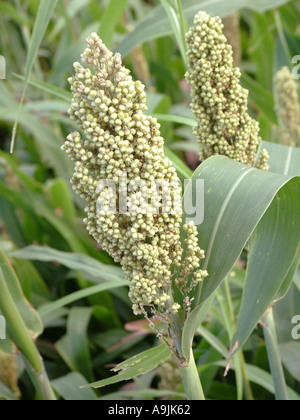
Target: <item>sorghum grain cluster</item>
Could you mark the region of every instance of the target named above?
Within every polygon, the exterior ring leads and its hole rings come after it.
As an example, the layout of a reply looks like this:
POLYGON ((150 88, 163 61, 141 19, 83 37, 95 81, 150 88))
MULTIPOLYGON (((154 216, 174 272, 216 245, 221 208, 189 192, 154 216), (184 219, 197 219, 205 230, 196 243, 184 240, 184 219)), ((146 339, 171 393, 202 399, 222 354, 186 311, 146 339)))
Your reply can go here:
POLYGON ((276 108, 281 125, 280 134, 281 140, 286 144, 291 146, 300 145, 300 106, 298 92, 298 87, 296 82, 293 78, 292 74, 288 67, 284 67, 276 74, 275 81, 275 86, 276 108))
MULTIPOLYGON (((241 86, 240 82, 241 72, 234 64, 232 48, 228 43, 222 32, 224 25, 219 17, 212 18, 206 12, 199 12, 196 16, 193 25, 187 34, 186 39, 188 50, 187 54, 189 66, 186 78, 191 88, 192 102, 191 106, 197 122, 195 133, 201 146, 200 157, 202 161, 216 154, 223 155, 247 165, 253 165, 256 159, 258 150, 261 140, 259 136, 259 127, 258 122, 251 118, 247 112, 248 91, 241 86)), ((265 167, 261 169, 269 169, 265 167)))
MULTIPOLYGON (((75 172, 72 179, 73 189, 88 202, 85 222, 89 232, 116 261, 120 263, 130 284, 130 295, 135 313, 144 312, 144 306, 150 306, 157 312, 177 312, 180 308, 179 303, 169 303, 170 297, 169 292, 172 281, 172 266, 180 270, 183 251, 180 240, 180 230, 182 214, 182 208, 178 209, 178 198, 181 194, 180 184, 173 164, 164 156, 164 141, 160 134, 160 127, 157 120, 145 114, 147 108, 144 87, 139 81, 133 81, 128 69, 122 66, 121 56, 108 50, 95 32, 87 40, 88 47, 82 55, 82 62, 91 67, 85 67, 79 63, 74 64, 75 76, 70 78, 73 99, 70 111, 71 119, 76 120, 85 134, 83 141, 79 132, 72 133, 68 138, 63 148, 75 162, 75 172), (99 184, 103 180, 111 180, 117 186, 130 191, 126 200, 126 210, 121 212, 120 205, 116 212, 109 211, 113 194, 109 187, 99 190, 99 184), (148 204, 142 191, 134 191, 137 179, 143 181, 144 189, 153 192, 153 183, 157 180, 166 182, 169 187, 169 198, 165 199, 166 195, 164 187, 156 191, 156 205, 148 204), (161 211, 164 198, 168 211, 161 211)), ((189 239, 186 260, 190 258, 189 264, 184 263, 184 275, 192 273, 199 266, 204 254, 196 244, 197 228, 190 224, 186 229, 189 239)), ((204 271, 201 279, 199 269, 195 276, 197 283, 208 274, 204 271)))

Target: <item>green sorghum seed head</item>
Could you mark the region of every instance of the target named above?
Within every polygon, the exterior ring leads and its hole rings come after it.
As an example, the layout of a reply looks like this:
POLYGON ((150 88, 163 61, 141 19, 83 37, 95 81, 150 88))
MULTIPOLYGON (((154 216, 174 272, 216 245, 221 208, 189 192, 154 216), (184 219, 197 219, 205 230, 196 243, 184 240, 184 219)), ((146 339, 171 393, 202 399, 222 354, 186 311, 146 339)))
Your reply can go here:
POLYGON ((300 145, 300 107, 298 91, 298 86, 296 82, 293 78, 292 74, 288 67, 284 67, 279 71, 278 71, 275 77, 275 89, 276 109, 281 126, 280 133, 281 142, 291 146, 300 145))
MULTIPOLYGON (((172 202, 168 203, 172 210, 168 212, 155 212, 152 205, 146 204, 142 194, 137 194, 134 190, 136 177, 143 181, 146 190, 150 191, 154 180, 166 181, 170 187, 170 197, 180 196, 180 186, 176 171, 172 164, 164 155, 164 141, 160 134, 160 127, 157 120, 146 114, 146 95, 142 83, 133 80, 128 69, 122 66, 121 56, 108 50, 95 32, 87 40, 88 47, 82 55, 82 61, 91 67, 85 67, 79 63, 74 63, 75 75, 69 79, 73 96, 70 112, 70 117, 77 122, 85 134, 84 141, 77 131, 69 135, 63 148, 75 163, 75 172, 72 179, 73 188, 87 202, 85 223, 89 232, 116 261, 120 263, 130 284, 130 297, 137 313, 147 305, 155 307, 158 312, 162 312, 170 299, 169 292, 172 276, 171 265, 179 267, 183 251, 181 246, 180 233, 182 211, 173 211, 172 202), (108 212, 111 197, 108 190, 99 192, 98 184, 102 180, 110 180, 129 191, 126 203, 131 209, 123 212, 108 212), (142 213, 138 210, 143 203, 147 205, 142 213), (102 204, 100 212, 98 205, 101 198, 102 204)), ((194 247, 189 251, 183 266, 184 277, 199 267, 204 254, 197 245, 197 227, 190 224, 186 229, 194 247)), ((162 187, 157 194, 157 206, 161 210, 161 202, 165 195, 162 187)), ((174 313, 180 309, 176 302, 169 310, 174 313)))
POLYGON ((187 82, 190 84, 192 101, 191 107, 197 122, 197 126, 194 132, 200 144, 200 157, 202 161, 214 155, 223 155, 247 165, 253 165, 257 156, 257 152, 260 142, 258 122, 251 118, 247 112, 248 91, 241 86, 240 82, 241 72, 234 64, 232 47, 228 43, 226 37, 222 34, 223 24, 219 17, 210 17, 206 12, 200 12, 195 17, 194 24, 186 35, 188 64, 188 71, 186 75, 187 82))

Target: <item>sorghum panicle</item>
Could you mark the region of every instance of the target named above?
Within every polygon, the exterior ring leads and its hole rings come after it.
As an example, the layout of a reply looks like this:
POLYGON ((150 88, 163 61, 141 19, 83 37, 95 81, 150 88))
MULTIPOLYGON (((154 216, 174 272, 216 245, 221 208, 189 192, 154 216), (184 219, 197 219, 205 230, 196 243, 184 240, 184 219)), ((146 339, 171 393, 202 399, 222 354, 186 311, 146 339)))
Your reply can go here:
MULTIPOLYGON (((78 132, 72 133, 68 138, 63 148, 76 163, 72 183, 76 192, 88 202, 85 222, 89 232, 116 261, 120 263, 130 284, 130 295, 136 314, 144 310, 144 306, 151 306, 161 314, 166 308, 172 312, 176 312, 181 308, 176 302, 168 307, 170 285, 172 281, 172 264, 179 270, 183 251, 180 242, 180 230, 182 214, 181 204, 179 212, 172 204, 181 192, 176 170, 164 155, 164 141, 160 134, 160 127, 157 120, 145 114, 147 108, 144 87, 139 81, 133 81, 128 69, 122 66, 121 55, 110 52, 95 32, 87 40, 88 47, 82 55, 82 62, 92 67, 87 68, 78 63, 74 63, 75 75, 70 81, 73 99, 70 111, 71 119, 76 120, 85 134, 84 142, 78 132), (107 196, 108 191, 99 191, 98 185, 101 180, 111 180, 117 185, 121 185, 127 189, 134 188, 136 178, 141 179, 150 191, 155 180, 167 181, 170 186, 170 199, 167 203, 170 212, 155 212, 152 205, 147 205, 142 193, 128 193, 127 204, 131 204, 130 211, 112 213, 108 212, 110 200, 107 196), (146 211, 140 212, 139 208, 146 203, 146 211), (99 199, 103 199, 101 209, 98 208, 99 199)), ((195 250, 190 246, 187 257, 191 258, 190 264, 184 263, 184 272, 193 272, 200 264, 200 260, 204 255, 200 248, 195 250)), ((186 229, 192 241, 197 235, 197 228, 192 224, 186 229)), ((163 188, 158 191, 157 203, 160 210, 164 193, 163 188)), ((200 281, 199 271, 196 275, 196 282, 200 281)))
POLYGON ((256 159, 258 150, 261 140, 259 136, 259 127, 258 122, 251 118, 247 112, 248 91, 241 86, 240 81, 241 73, 239 68, 235 67, 232 48, 228 43, 222 32, 224 25, 219 17, 212 18, 206 12, 200 12, 195 17, 194 24, 187 34, 186 39, 188 50, 187 54, 189 67, 186 78, 191 87, 192 102, 191 107, 198 124, 194 132, 201 146, 200 157, 202 161, 216 154, 223 155, 247 165, 253 165, 256 159))
POLYGON ((298 91, 298 86, 296 82, 293 78, 292 74, 288 67, 284 67, 279 71, 277 73, 275 79, 275 87, 276 109, 281 124, 280 135, 282 142, 290 146, 300 146, 300 107, 298 91))

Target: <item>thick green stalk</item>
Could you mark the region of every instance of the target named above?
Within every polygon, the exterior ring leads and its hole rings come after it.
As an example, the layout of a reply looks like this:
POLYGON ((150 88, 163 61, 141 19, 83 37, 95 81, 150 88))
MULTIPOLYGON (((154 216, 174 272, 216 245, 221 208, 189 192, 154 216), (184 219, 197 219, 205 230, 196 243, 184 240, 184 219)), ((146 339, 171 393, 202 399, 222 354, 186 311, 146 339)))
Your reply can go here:
POLYGON ((179 367, 186 395, 188 400, 200 400, 204 401, 205 398, 198 371, 195 361, 192 349, 191 348, 191 353, 188 367, 179 367))
POLYGON ((264 328, 264 333, 267 349, 269 361, 275 389, 276 400, 281 400, 285 401, 289 400, 287 392, 287 388, 280 354, 275 324, 274 319, 273 310, 274 309, 270 308, 263 318, 264 328))
POLYGON ((18 347, 29 362, 32 372, 41 391, 42 396, 47 400, 55 400, 55 396, 53 392, 46 373, 42 359, 36 347, 18 310, 5 282, 2 270, 0 268, 0 308, 8 324, 13 337, 18 347))

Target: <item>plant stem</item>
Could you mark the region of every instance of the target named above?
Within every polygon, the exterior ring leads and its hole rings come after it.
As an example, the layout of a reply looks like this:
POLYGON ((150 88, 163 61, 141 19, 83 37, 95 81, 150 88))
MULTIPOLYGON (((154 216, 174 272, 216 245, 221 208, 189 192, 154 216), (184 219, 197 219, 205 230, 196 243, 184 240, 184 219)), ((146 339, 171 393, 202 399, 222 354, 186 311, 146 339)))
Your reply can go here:
POLYGON ((264 328, 264 333, 267 349, 269 361, 275 389, 276 400, 280 400, 285 401, 289 400, 287 392, 287 388, 280 354, 275 324, 274 319, 273 310, 274 309, 270 308, 263 318, 264 328))
POLYGON ((195 361, 192 349, 191 350, 190 358, 188 367, 179 367, 186 395, 188 400, 200 400, 204 402, 205 398, 201 383, 200 378, 197 367, 195 361))
POLYGON ((32 372, 36 379, 36 383, 40 384, 39 388, 42 390, 42 396, 47 400, 49 399, 54 400, 55 396, 53 392, 46 373, 42 359, 33 341, 21 316, 9 291, 6 285, 3 274, 2 269, 0 269, 0 304, 1 310, 9 326, 14 340, 21 351, 28 361, 30 365, 32 372))

